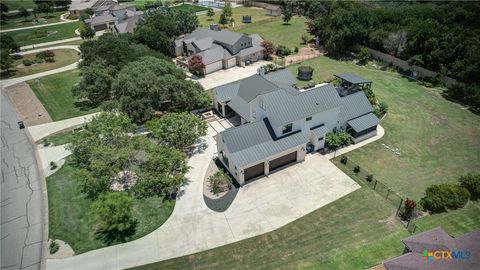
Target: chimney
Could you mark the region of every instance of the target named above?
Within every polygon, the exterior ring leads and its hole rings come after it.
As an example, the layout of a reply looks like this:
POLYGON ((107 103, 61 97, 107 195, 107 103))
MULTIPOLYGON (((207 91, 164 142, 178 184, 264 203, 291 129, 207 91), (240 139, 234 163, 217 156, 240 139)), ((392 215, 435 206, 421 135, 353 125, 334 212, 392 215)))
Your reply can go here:
POLYGON ((210 24, 210 30, 217 31, 219 31, 220 30, 218 24, 210 24))
POLYGON ((265 75, 265 70, 263 66, 257 69, 257 74, 261 76, 262 77, 266 76, 265 75))

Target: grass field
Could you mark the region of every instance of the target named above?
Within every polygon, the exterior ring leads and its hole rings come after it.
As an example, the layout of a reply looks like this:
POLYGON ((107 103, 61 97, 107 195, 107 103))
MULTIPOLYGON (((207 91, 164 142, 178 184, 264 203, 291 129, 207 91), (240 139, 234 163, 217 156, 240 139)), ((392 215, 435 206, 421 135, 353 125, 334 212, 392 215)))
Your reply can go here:
POLYGON ((54 50, 55 56, 55 62, 51 63, 44 62, 38 64, 34 64, 30 66, 23 66, 22 61, 27 59, 33 62, 36 57, 36 53, 24 55, 23 59, 15 60, 13 64, 14 69, 8 75, 2 72, 2 79, 9 78, 20 77, 42 72, 62 67, 74 63, 78 61, 80 57, 78 52, 74 50, 68 49, 62 49, 60 50, 54 50))
POLYGON ((48 14, 37 14, 37 16, 40 20, 40 22, 34 22, 33 19, 34 19, 33 15, 31 15, 25 18, 23 17, 17 17, 19 16, 12 17, 10 16, 8 20, 6 20, 4 24, 1 24, 0 28, 3 30, 17 28, 33 26, 44 24, 59 22, 61 22, 60 17, 64 12, 54 12, 47 15, 48 14))
MULTIPOLYGON (((232 9, 232 16, 235 21, 235 28, 241 27, 245 27, 249 25, 242 23, 242 17, 249 14, 252 18, 253 23, 260 22, 272 18, 271 16, 267 16, 265 9, 261 8, 253 7, 240 7, 232 9)), ((197 16, 199 20, 200 25, 204 27, 209 27, 210 24, 218 23, 220 17, 221 11, 217 11, 214 16, 210 18, 205 14, 197 16)), ((236 30, 234 28, 230 30, 236 30)))
POLYGON ((30 86, 36 95, 45 107, 52 119, 55 121, 66 119, 99 111, 99 108, 91 109, 86 109, 76 106, 71 90, 74 84, 78 82, 80 73, 77 69, 73 71, 69 71, 47 76, 40 79, 32 80, 27 82, 30 86))
POLYGON ((293 17, 289 24, 283 24, 283 21, 281 19, 271 22, 267 22, 263 24, 251 26, 244 28, 239 30, 239 32, 247 34, 252 34, 256 33, 265 39, 272 41, 276 45, 283 45, 288 47, 293 50, 296 47, 300 48, 308 45, 303 44, 301 40, 301 36, 305 33, 307 33, 306 28, 306 19, 302 17, 293 17))
POLYGON ((7 34, 13 37, 19 46, 23 46, 59 40, 76 37, 75 30, 81 26, 82 22, 74 22, 70 23, 56 25, 36 28, 21 30, 9 32, 7 34), (45 31, 51 34, 46 36, 38 38, 35 36, 36 31, 45 31))
MULTIPOLYGON (((460 175, 471 172, 478 173, 480 161, 480 139, 480 116, 474 114, 462 107, 443 98, 441 89, 427 88, 407 79, 402 77, 396 72, 383 71, 372 66, 359 66, 351 62, 341 62, 322 56, 302 63, 302 65, 311 65, 314 69, 313 81, 320 82, 329 78, 335 73, 355 73, 373 81, 372 88, 379 101, 385 101, 389 106, 389 112, 381 124, 385 129, 385 136, 381 139, 347 154, 348 158, 372 173, 375 177, 389 186, 403 197, 409 197, 417 200, 421 198, 426 187, 432 184, 444 183, 449 182, 454 183, 460 175), (383 143, 391 147, 400 149, 401 155, 397 156, 381 145, 383 143)), ((289 67, 296 76, 298 65, 294 65, 289 67)), ((311 82, 299 82, 300 87, 311 82)))
POLYGON ((25 9, 35 8, 36 6, 33 1, 34 0, 1 0, 0 2, 4 4, 8 7, 10 11, 15 10, 17 10, 22 7, 27 8, 25 9))
MULTIPOLYGON (((70 165, 68 158, 66 164, 57 172, 47 178, 48 203, 49 211, 49 238, 56 239, 60 239, 68 243, 77 254, 107 246, 104 242, 95 237, 95 230, 93 216, 91 209, 92 201, 86 198, 81 192, 81 188, 74 176, 76 168, 70 165)), ((138 199, 134 198, 133 215, 138 222, 135 234, 128 240, 133 240, 144 236, 159 227, 169 216, 173 210, 174 206, 174 201, 164 201, 160 198, 138 199)))

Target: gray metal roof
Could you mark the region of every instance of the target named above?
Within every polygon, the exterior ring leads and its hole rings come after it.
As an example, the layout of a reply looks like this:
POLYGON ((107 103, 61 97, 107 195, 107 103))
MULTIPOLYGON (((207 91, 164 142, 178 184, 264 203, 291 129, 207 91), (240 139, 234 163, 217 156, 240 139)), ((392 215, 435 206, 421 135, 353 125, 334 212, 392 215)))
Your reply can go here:
POLYGON ((341 106, 339 123, 342 125, 348 121, 355 118, 373 111, 373 108, 368 99, 363 91, 359 91, 357 92, 341 98, 341 106))
POLYGON ((327 126, 323 125, 322 126, 316 127, 312 129, 311 130, 314 136, 318 137, 322 137, 326 134, 330 132, 330 130, 327 126))
POLYGON ((250 121, 250 108, 249 104, 242 99, 237 96, 235 96, 231 101, 226 104, 244 119, 247 121, 250 121))
POLYGON ((214 93, 218 102, 226 102, 232 100, 232 98, 236 96, 237 95, 240 84, 240 82, 234 82, 217 87, 214 89, 214 93))
POLYGON ((240 97, 248 103, 260 95, 274 91, 279 90, 279 87, 267 80, 263 77, 257 74, 253 75, 240 81, 240 86, 238 92, 238 96, 240 97))
POLYGON ((302 132, 295 133, 291 135, 277 139, 272 136, 267 126, 267 120, 264 120, 228 129, 222 132, 223 136, 223 140, 230 153, 230 157, 239 168, 256 163, 269 157, 277 153, 279 153, 306 143, 308 140, 302 132))
POLYGON ((296 84, 296 81, 291 72, 289 69, 283 69, 265 74, 265 78, 270 81, 276 84, 279 83, 292 86, 296 84))
POLYGON ((335 74, 334 76, 346 81, 347 81, 353 84, 371 83, 372 81, 366 79, 362 77, 355 74, 347 73, 343 74, 335 74))
POLYGON ((311 116, 320 112, 329 110, 335 108, 340 107, 340 98, 336 90, 332 84, 329 84, 321 86, 302 92, 296 95, 292 95, 284 91, 276 91, 262 95, 262 99, 266 107, 270 122, 275 126, 281 126, 295 121, 304 118, 311 116))
POLYGON ((255 46, 261 46, 261 44, 263 40, 263 39, 260 35, 256 34, 252 34, 248 36, 252 38, 252 45, 255 46))
POLYGON ((373 113, 369 113, 367 114, 354 119, 347 122, 356 132, 359 132, 367 129, 377 125, 380 121, 377 116, 376 117, 373 113))
POLYGON ((237 54, 241 57, 249 55, 254 53, 261 52, 263 49, 263 47, 259 46, 254 46, 239 50, 241 51, 237 54))

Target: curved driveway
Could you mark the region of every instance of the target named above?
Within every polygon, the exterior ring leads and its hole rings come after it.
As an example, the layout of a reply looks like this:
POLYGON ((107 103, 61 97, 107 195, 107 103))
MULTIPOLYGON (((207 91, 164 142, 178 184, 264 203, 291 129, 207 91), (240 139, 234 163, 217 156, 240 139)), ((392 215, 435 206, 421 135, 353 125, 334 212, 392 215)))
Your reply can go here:
MULTIPOLYGON (((6 87, 22 82, 54 74, 75 69, 76 69, 79 61, 71 64, 63 67, 47 71, 26 76, 4 80, 1 81, 2 87, 6 87)), ((60 46, 49 47, 20 52, 17 54, 23 55, 30 54, 38 52, 47 50, 66 49, 71 49, 80 52, 79 46, 75 45, 64 45, 60 46)))

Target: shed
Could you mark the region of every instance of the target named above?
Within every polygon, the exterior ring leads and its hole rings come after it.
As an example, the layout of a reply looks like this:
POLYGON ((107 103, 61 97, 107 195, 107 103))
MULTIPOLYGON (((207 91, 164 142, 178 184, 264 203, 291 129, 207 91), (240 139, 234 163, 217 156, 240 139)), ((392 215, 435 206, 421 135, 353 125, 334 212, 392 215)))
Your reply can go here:
POLYGON ((266 11, 267 11, 266 15, 273 16, 280 16, 282 13, 281 7, 276 5, 269 5, 265 7, 266 11))

